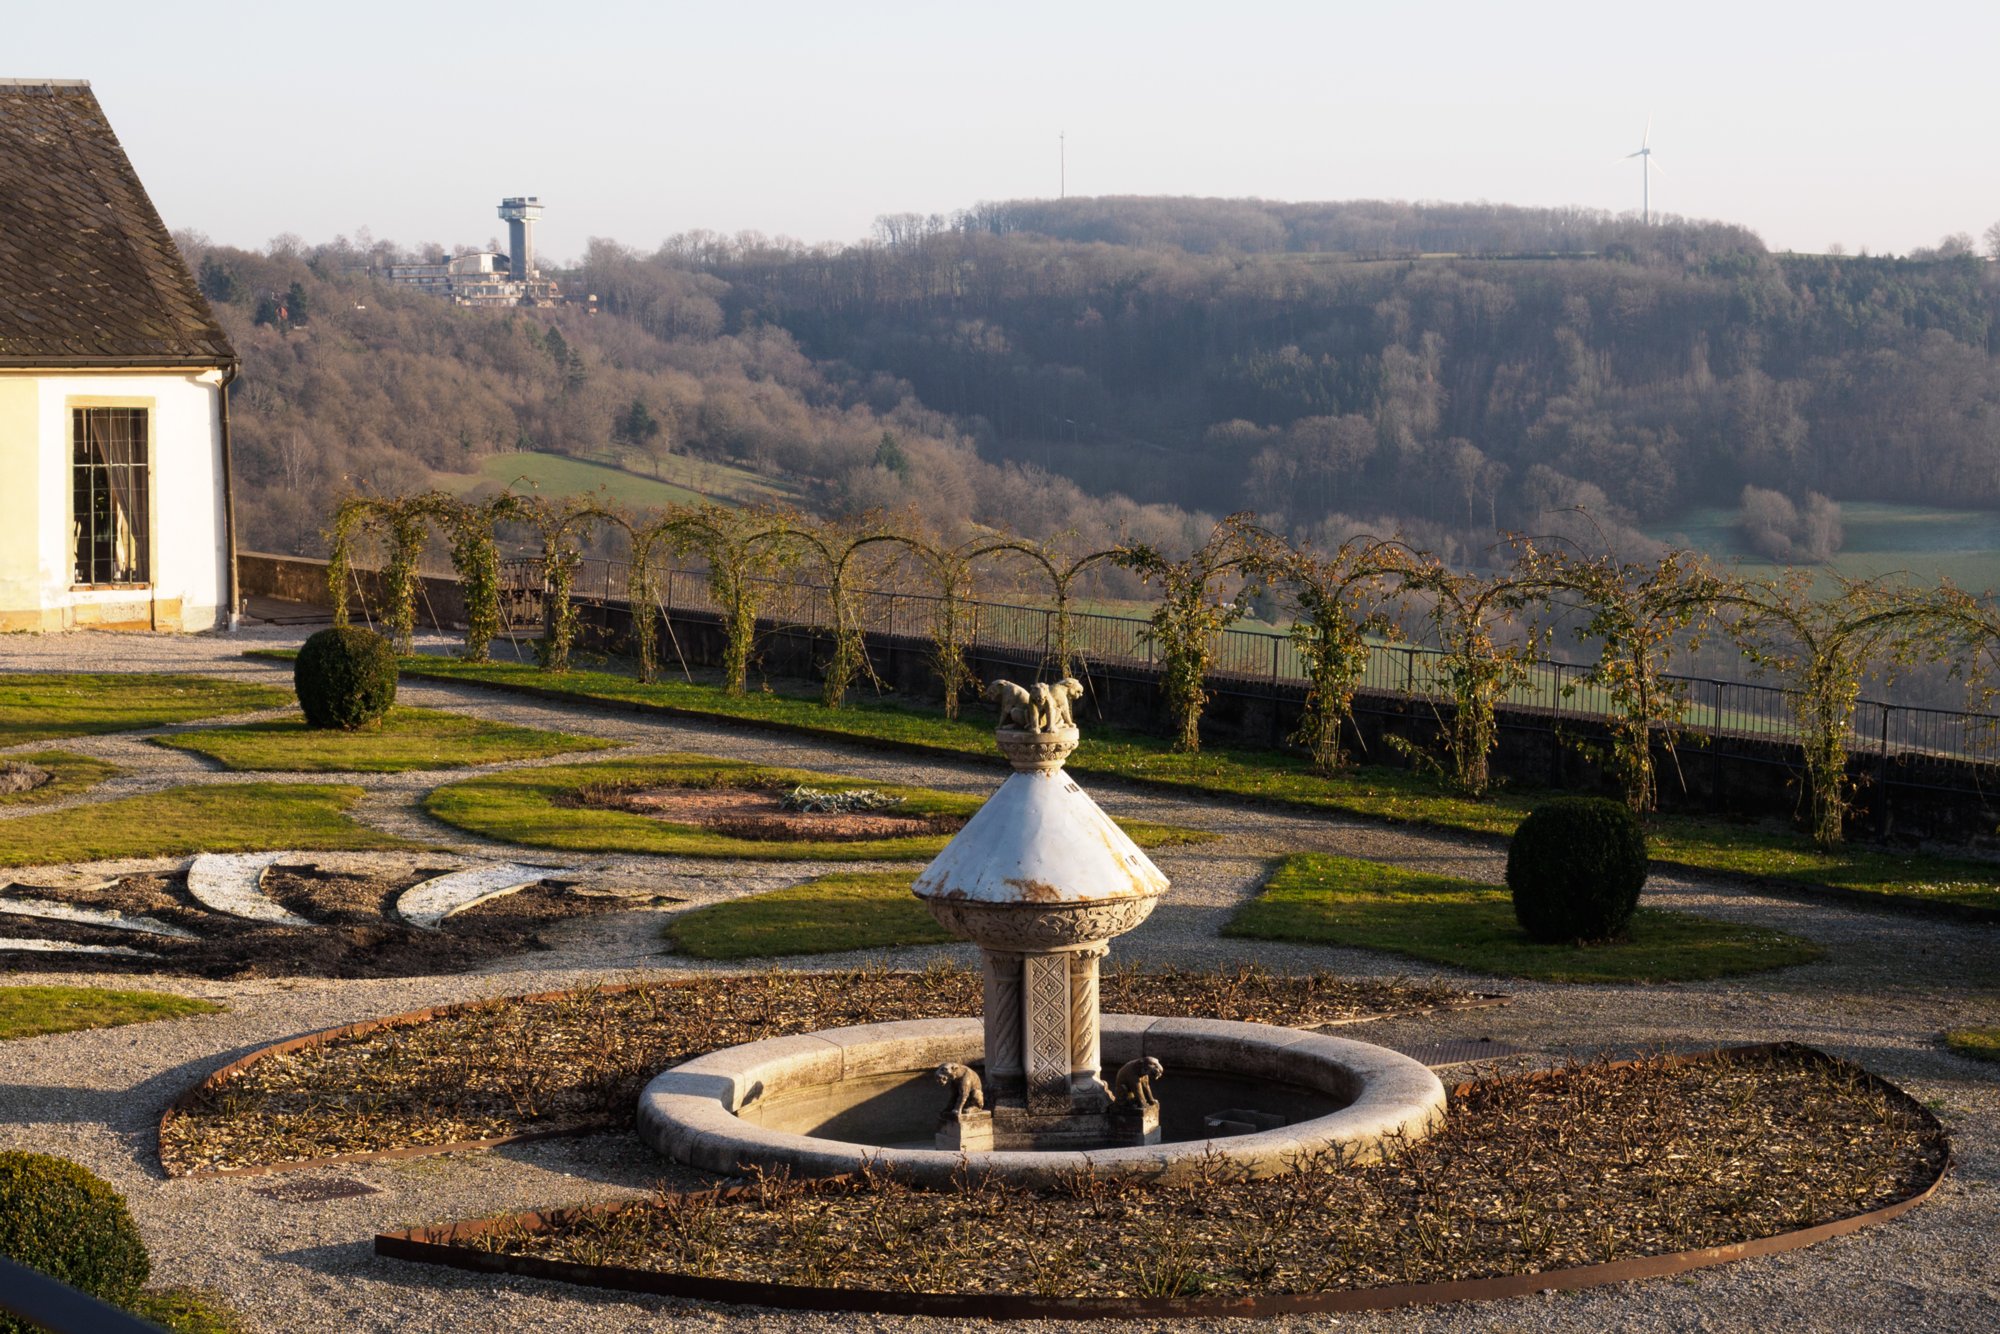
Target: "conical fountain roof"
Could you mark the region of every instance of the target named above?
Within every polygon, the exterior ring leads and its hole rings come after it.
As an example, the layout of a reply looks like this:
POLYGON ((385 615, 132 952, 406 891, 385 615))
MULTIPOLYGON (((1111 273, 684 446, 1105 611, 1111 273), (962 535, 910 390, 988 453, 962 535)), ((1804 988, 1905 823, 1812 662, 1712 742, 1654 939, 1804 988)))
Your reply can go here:
POLYGON ((1043 771, 1015 771, 916 879, 912 889, 918 897, 993 903, 1058 904, 1159 897, 1170 887, 1167 877, 1060 767, 1058 762, 1043 771))

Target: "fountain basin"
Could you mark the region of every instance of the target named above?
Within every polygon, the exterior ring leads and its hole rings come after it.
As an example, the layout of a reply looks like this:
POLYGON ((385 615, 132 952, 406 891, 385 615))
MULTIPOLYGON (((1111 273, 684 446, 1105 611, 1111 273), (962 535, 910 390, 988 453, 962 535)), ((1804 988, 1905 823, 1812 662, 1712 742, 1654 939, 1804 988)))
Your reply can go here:
POLYGON ((965 1154, 921 1146, 934 1132, 945 1095, 930 1073, 943 1062, 977 1063, 983 1055, 983 1025, 978 1019, 917 1020, 836 1029, 722 1049, 665 1071, 639 1096, 638 1127, 645 1141, 676 1161, 713 1172, 736 1173, 750 1166, 808 1176, 840 1175, 873 1163, 917 1184, 945 1187, 968 1174, 1043 1186, 1086 1166, 1103 1176, 1167 1180, 1209 1155, 1258 1177, 1283 1172, 1302 1155, 1338 1151, 1352 1160, 1371 1160, 1428 1133, 1444 1112, 1445 1092, 1437 1077, 1420 1063, 1383 1047, 1294 1029, 1231 1021, 1104 1015, 1101 1033, 1107 1070, 1143 1056, 1157 1057, 1170 1072, 1161 1091, 1167 1142, 1145 1146, 1046 1152, 1006 1151, 965 1154), (1207 1116, 1246 1108, 1286 1122, 1275 1129, 1221 1135, 1204 1127, 1207 1116))

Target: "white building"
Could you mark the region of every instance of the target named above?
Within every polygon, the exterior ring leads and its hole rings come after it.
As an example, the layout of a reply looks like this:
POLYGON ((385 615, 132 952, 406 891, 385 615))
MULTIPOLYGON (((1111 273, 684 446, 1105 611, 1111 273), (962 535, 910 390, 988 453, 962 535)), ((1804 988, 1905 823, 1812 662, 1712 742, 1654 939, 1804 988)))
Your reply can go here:
POLYGON ((0 631, 95 627, 150 630, 201 630, 227 622, 235 597, 227 387, 238 361, 85 81, 0 80, 0 631))

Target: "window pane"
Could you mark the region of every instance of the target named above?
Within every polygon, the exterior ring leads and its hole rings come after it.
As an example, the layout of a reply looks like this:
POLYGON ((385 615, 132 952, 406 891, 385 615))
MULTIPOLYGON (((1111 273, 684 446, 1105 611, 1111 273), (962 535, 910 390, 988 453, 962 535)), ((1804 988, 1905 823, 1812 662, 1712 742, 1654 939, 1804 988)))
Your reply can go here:
POLYGON ((129 408, 85 408, 73 410, 73 526, 76 554, 76 583, 145 583, 149 578, 149 477, 146 409, 129 408))

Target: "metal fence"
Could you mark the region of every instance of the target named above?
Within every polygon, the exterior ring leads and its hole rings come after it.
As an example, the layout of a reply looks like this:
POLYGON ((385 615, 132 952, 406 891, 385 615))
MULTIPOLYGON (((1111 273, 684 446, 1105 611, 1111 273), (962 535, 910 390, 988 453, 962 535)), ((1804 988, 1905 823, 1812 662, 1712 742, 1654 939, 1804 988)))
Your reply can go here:
MULTIPOLYGON (((1856 709, 1847 745, 1856 754, 1917 756, 1940 762, 1973 764, 2000 761, 2000 716, 1865 700, 1856 709)), ((1796 691, 1764 683, 1673 675, 1664 678, 1683 700, 1683 724, 1692 732, 1796 744, 1801 736, 1794 705, 1796 691)), ((1052 608, 968 599, 958 605, 967 647, 1052 661, 1056 650, 1056 613, 1052 608)), ((1218 685, 1303 685, 1306 673, 1298 647, 1286 633, 1230 627, 1218 635, 1209 678, 1218 685)), ((1587 665, 1545 658, 1528 664, 1522 679, 1508 692, 1507 705, 1553 719, 1601 721, 1614 716, 1602 688, 1591 684, 1587 665)), ((1070 613, 1070 652, 1087 664, 1102 668, 1156 668, 1158 651, 1145 618, 1081 611, 1070 613)), ((1442 651, 1413 644, 1372 645, 1360 689, 1411 700, 1444 701, 1442 651)), ((872 589, 855 593, 859 623, 868 633, 921 640, 934 634, 944 600, 936 595, 872 589)), ((767 622, 808 631, 827 631, 831 625, 830 599, 823 585, 765 579, 766 591, 758 614, 767 622)), ((701 570, 672 569, 660 573, 655 587, 662 612, 718 613, 701 570)), ((628 582, 624 562, 589 558, 578 573, 575 596, 622 602, 628 582)))

